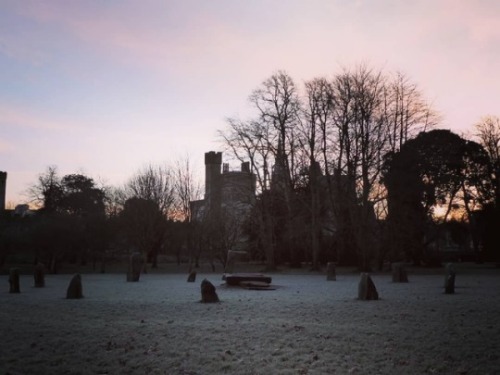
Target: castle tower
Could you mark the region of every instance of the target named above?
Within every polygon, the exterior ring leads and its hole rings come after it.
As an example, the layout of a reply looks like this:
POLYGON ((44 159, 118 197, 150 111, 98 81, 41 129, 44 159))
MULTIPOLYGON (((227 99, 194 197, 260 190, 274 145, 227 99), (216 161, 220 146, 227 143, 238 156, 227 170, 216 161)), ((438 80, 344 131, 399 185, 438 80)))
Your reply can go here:
POLYGON ((4 211, 6 206, 6 188, 7 176, 7 172, 0 171, 0 212, 4 211))
POLYGON ((212 151, 205 154, 205 199, 208 205, 208 209, 210 210, 214 208, 220 207, 221 197, 221 176, 222 154, 221 152, 216 152, 212 151))

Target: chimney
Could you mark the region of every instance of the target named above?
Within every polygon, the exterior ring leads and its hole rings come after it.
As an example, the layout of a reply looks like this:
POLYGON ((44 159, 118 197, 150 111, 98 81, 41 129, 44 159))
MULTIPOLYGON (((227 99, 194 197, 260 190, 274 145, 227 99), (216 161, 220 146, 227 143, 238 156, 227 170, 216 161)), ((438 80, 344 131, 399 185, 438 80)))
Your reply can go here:
POLYGON ((248 162, 245 162, 241 163, 241 172, 250 173, 250 163, 248 162))

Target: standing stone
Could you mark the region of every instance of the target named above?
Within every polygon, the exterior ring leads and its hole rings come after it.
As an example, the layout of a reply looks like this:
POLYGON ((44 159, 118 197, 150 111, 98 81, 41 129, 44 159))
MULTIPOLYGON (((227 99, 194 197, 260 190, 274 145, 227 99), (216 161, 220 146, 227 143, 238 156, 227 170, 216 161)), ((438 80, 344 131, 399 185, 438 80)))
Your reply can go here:
POLYGON ((142 253, 136 252, 130 256, 129 261, 127 276, 127 281, 130 282, 138 282, 140 277, 141 271, 143 264, 143 258, 141 254, 142 253))
POLYGON ((336 274, 335 263, 331 262, 330 262, 328 263, 327 264, 327 281, 336 281, 336 274))
POLYGON ((82 287, 81 277, 80 274, 75 274, 71 280, 67 289, 66 299, 78 299, 83 298, 82 287))
POLYGON ((17 268, 11 268, 9 272, 9 282, 10 286, 9 293, 20 293, 20 276, 19 269, 17 268))
POLYGON ((445 293, 448 294, 454 294, 455 284, 455 278, 456 274, 454 266, 452 263, 448 263, 446 266, 445 287, 445 293))
POLYGON ((204 279, 201 283, 201 292, 202 298, 201 302, 206 303, 212 303, 219 302, 219 300, 218 296, 216 292, 216 289, 212 283, 206 279, 204 279))
POLYGON ((187 281, 188 282, 195 282, 196 278, 196 271, 191 271, 189 274, 187 281))
POLYGON ((375 285, 372 280, 369 274, 367 273, 363 273, 362 272, 360 281, 358 287, 358 299, 363 300, 378 300, 379 297, 375 285))
POLYGON ((45 266, 41 263, 37 263, 34 269, 34 286, 37 287, 44 287, 45 285, 45 266))
POLYGON ((394 263, 391 265, 392 271, 392 281, 396 283, 407 283, 408 281, 408 277, 406 269, 403 263, 394 263))

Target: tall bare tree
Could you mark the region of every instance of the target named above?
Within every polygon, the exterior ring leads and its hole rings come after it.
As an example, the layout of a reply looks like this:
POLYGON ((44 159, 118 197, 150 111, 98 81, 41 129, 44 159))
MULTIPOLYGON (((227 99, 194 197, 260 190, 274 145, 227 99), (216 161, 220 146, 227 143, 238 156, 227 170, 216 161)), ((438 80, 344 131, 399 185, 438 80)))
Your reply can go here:
POLYGON ((250 121, 246 122, 236 119, 228 119, 228 129, 219 132, 220 137, 233 154, 240 162, 249 161, 251 170, 256 175, 256 185, 259 195, 255 207, 255 217, 256 221, 255 225, 258 229, 259 235, 259 241, 265 253, 267 268, 272 271, 276 267, 274 246, 273 241, 273 234, 274 224, 271 211, 272 201, 271 197, 268 193, 270 189, 271 179, 271 170, 274 160, 272 151, 273 147, 273 139, 270 135, 270 129, 257 121, 250 121))
POLYGON ((420 131, 431 128, 439 119, 422 98, 421 91, 400 72, 394 78, 363 65, 358 65, 353 69, 344 71, 334 77, 332 82, 333 92, 333 119, 330 132, 325 131, 324 148, 325 171, 327 175, 333 170, 337 177, 333 179, 335 183, 334 194, 347 194, 346 201, 351 203, 351 208, 345 207, 345 201, 335 205, 337 211, 339 228, 347 226, 346 230, 352 232, 348 241, 355 242, 361 267, 367 268, 374 249, 376 226, 376 214, 384 215, 384 204, 386 193, 383 186, 379 182, 384 156, 387 152, 398 150, 404 142, 413 137, 420 131))
POLYGON ((300 102, 295 84, 291 77, 283 71, 279 71, 264 81, 250 96, 250 101, 257 110, 259 123, 269 129, 267 134, 272 137, 268 142, 275 159, 275 167, 282 169, 282 179, 281 183, 293 189, 295 166, 295 154, 297 147, 296 132, 296 128, 298 121, 300 102))
POLYGON ((62 197, 63 193, 61 185, 61 177, 60 177, 56 166, 49 166, 44 173, 39 175, 37 183, 30 187, 27 193, 30 198, 32 203, 46 212, 51 212, 55 211, 62 197))
POLYGON ((323 156, 323 164, 326 165, 326 159, 328 138, 327 133, 332 119, 334 107, 333 102, 333 89, 331 83, 324 78, 317 78, 305 83, 305 87, 306 95, 299 128, 299 137, 300 150, 304 152, 307 160, 307 165, 309 181, 308 181, 310 197, 310 214, 311 228, 310 232, 311 238, 312 269, 319 270, 320 236, 322 227, 321 218, 321 194, 322 184, 321 180, 322 172, 319 162, 323 156))
POLYGON ((171 211, 175 200, 174 179, 172 171, 168 166, 154 165, 150 164, 140 170, 127 182, 125 190, 127 195, 129 198, 133 197, 151 201, 155 203, 161 212, 167 217, 172 213, 171 211))
POLYGON ((258 189, 261 194, 258 204, 261 208, 260 213, 261 242, 265 249, 269 269, 275 267, 274 261, 273 228, 275 224, 272 220, 271 210, 277 203, 271 201, 272 197, 268 191, 272 184, 274 192, 281 191, 273 197, 279 196, 286 212, 284 222, 280 224, 285 228, 283 241, 287 236, 286 232, 291 230, 293 191, 297 176, 297 154, 298 144, 296 128, 299 120, 300 102, 295 83, 287 73, 279 71, 267 79, 250 95, 249 100, 256 112, 255 119, 248 121, 241 121, 237 119, 228 119, 229 129, 220 133, 222 139, 227 146, 239 160, 250 160, 252 171, 256 174, 258 189))
POLYGON ((476 136, 481 144, 489 155, 492 167, 492 178, 495 202, 495 207, 500 208, 500 118, 496 116, 488 116, 483 118, 475 125, 476 131, 476 136))
POLYGON ((175 215, 177 219, 190 222, 191 217, 191 202, 199 198, 201 191, 201 185, 196 178, 190 158, 187 156, 180 158, 176 161, 173 174, 175 202, 175 215))
MULTIPOLYGON (((423 99, 419 89, 403 75, 398 73, 394 78, 363 65, 359 65, 351 69, 345 69, 331 79, 319 78, 305 83, 305 97, 299 98, 294 81, 285 73, 279 72, 268 79, 249 97, 258 114, 252 121, 229 120, 229 130, 221 133, 223 139, 240 161, 244 157, 250 160, 259 182, 263 202, 269 198, 268 206, 273 206, 272 193, 264 194, 268 186, 272 192, 278 191, 286 212, 285 227, 291 228, 298 183, 306 171, 310 196, 309 206, 311 225, 311 250, 313 267, 317 267, 319 259, 320 207, 329 199, 328 208, 333 218, 340 255, 356 253, 360 266, 367 269, 372 258, 376 233, 376 214, 384 215, 386 191, 379 181, 384 156, 387 152, 398 150, 404 142, 415 136, 418 131, 432 127, 437 118, 423 99), (326 184, 328 188, 327 197, 320 194, 326 184)), ((279 243, 281 239, 269 237, 270 242, 279 243)), ((277 224, 275 215, 270 217, 272 225, 277 224)))
MULTIPOLYGON (((134 175, 128 182, 125 187, 125 191, 129 208, 128 212, 133 212, 144 211, 140 216, 148 222, 139 223, 136 221, 128 220, 129 223, 140 225, 136 230, 143 234, 155 236, 140 243, 150 243, 149 250, 143 247, 142 251, 146 253, 148 260, 152 262, 154 269, 157 265, 157 257, 164 242, 167 228, 165 224, 166 220, 174 215, 173 211, 175 199, 175 189, 174 178, 171 169, 166 166, 158 166, 148 165, 134 175), (149 214, 155 210, 151 209, 156 206, 156 210, 160 215, 156 215, 149 214), (143 228, 153 228, 146 231, 143 228)), ((124 217, 130 217, 130 215, 124 215, 124 217)))
POLYGON ((330 192, 331 206, 334 213, 337 230, 338 255, 341 261, 349 254, 357 253, 362 268, 368 268, 369 254, 373 248, 374 217, 373 210, 373 201, 377 192, 377 183, 383 154, 387 151, 387 124, 383 117, 383 100, 386 80, 382 73, 374 71, 361 64, 351 71, 346 69, 332 79, 329 97, 329 118, 324 118, 320 123, 320 141, 323 164, 330 192))
POLYGON ((281 255, 286 256, 291 263, 299 264, 298 249, 293 238, 293 213, 294 191, 299 174, 298 151, 298 128, 301 104, 295 83, 289 75, 282 71, 278 71, 262 83, 260 87, 255 90, 250 97, 251 102, 257 110, 259 122, 268 128, 272 138, 268 140, 274 159, 272 175, 273 203, 275 213, 282 211, 282 215, 274 215, 276 227, 276 245, 281 255))
POLYGON ((403 72, 397 72, 389 78, 386 86, 384 98, 385 115, 388 126, 390 152, 397 152, 406 141, 415 137, 418 133, 432 129, 439 121, 439 116, 424 99, 422 93, 416 84, 412 82, 403 72))

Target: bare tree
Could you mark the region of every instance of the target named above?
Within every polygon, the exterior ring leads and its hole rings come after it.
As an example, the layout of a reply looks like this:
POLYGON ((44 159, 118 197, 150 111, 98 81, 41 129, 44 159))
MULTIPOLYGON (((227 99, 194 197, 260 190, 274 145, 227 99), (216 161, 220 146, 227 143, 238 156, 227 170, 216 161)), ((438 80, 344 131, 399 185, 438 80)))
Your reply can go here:
POLYGON ((140 233, 142 237, 149 236, 153 237, 136 242, 143 244, 148 244, 148 246, 141 246, 141 250, 153 264, 153 268, 157 267, 157 257, 163 245, 167 231, 166 220, 174 215, 175 188, 174 179, 171 170, 165 166, 158 166, 148 165, 133 176, 128 182, 125 187, 125 192, 127 199, 125 206, 123 217, 129 217, 127 221, 131 226, 137 228, 136 233, 140 233), (134 215, 140 217, 140 221, 130 219, 134 215), (133 215, 127 214, 133 211, 133 215), (159 215, 152 213, 159 212, 159 215), (142 212, 139 216, 138 212, 142 212))
POLYGON ((188 248, 190 263, 195 258, 197 266, 202 250, 202 243, 203 226, 193 221, 192 202, 198 199, 202 191, 200 182, 196 179, 192 164, 188 154, 176 160, 173 173, 174 183, 175 205, 173 219, 183 221, 175 224, 177 227, 177 233, 170 233, 169 242, 172 248, 171 249, 176 255, 178 263, 180 263, 183 248, 188 248))
POLYGON ((298 142, 296 129, 299 119, 300 101, 295 84, 289 75, 281 70, 267 79, 250 95, 249 100, 256 112, 256 117, 252 120, 246 122, 235 119, 228 119, 229 130, 220 133, 221 138, 226 145, 240 161, 249 160, 252 171, 257 176, 257 189, 261 195, 257 203, 259 210, 259 223, 261 242, 265 250, 268 268, 275 268, 273 235, 276 217, 273 216, 271 210, 277 204, 276 197, 280 197, 280 202, 285 208, 285 216, 281 225, 286 228, 283 232, 285 236, 279 242, 287 241, 287 231, 291 231, 293 191, 297 176, 297 156, 298 142), (271 186, 276 194, 272 195, 268 192, 271 186))
MULTIPOLYGON (((418 88, 399 72, 394 79, 362 64, 352 69, 345 69, 331 80, 319 78, 305 83, 305 97, 300 99, 292 79, 285 73, 279 72, 263 82, 250 96, 250 101, 257 111, 257 116, 252 121, 228 120, 229 130, 220 133, 225 143, 239 159, 249 159, 258 179, 262 202, 271 207, 277 195, 285 207, 284 227, 293 228, 294 203, 298 196, 298 183, 309 188, 310 193, 308 206, 311 223, 311 252, 314 268, 319 264, 319 237, 321 227, 320 202, 328 199, 331 219, 327 219, 334 225, 340 255, 356 253, 360 266, 367 269, 372 258, 377 229, 376 220, 386 214, 386 191, 379 181, 384 155, 388 152, 396 150, 419 131, 427 129, 437 121, 437 117, 424 100, 418 88), (325 181, 328 188, 327 198, 319 193, 325 188, 325 181)), ((279 231, 272 230, 268 240, 278 244, 283 239, 271 237, 279 231)), ((269 225, 280 225, 267 207, 269 215, 269 225)))
POLYGON ((175 213, 176 219, 190 222, 191 218, 191 202, 197 199, 201 194, 201 185, 198 180, 196 180, 192 164, 189 157, 187 156, 181 158, 176 161, 173 175, 174 183, 175 207, 175 213))
POLYGON ((331 83, 323 78, 317 78, 305 83, 306 96, 299 128, 299 138, 300 150, 304 152, 307 160, 307 165, 309 181, 308 180, 310 196, 311 240, 312 269, 319 270, 320 234, 322 226, 321 221, 321 204, 320 199, 322 186, 321 179, 322 173, 319 161, 323 155, 323 164, 326 164, 327 144, 328 140, 327 133, 332 117, 334 108, 333 101, 333 89, 331 83))
POLYGON ((105 188, 105 193, 107 198, 106 203, 106 212, 107 216, 113 218, 118 216, 121 211, 123 211, 125 203, 127 199, 127 194, 124 188, 116 187, 109 187, 109 186, 105 188))
POLYGON ((172 210, 175 199, 174 191, 175 193, 174 177, 170 168, 166 166, 155 166, 150 164, 139 171, 126 183, 125 191, 128 198, 133 197, 151 201, 155 203, 160 211, 167 217, 172 214, 171 208, 172 210))
POLYGON ((289 75, 282 71, 278 71, 262 83, 260 87, 255 90, 250 97, 251 102, 257 110, 259 123, 268 128, 268 133, 271 137, 267 141, 274 158, 274 163, 271 177, 273 205, 275 209, 273 215, 277 229, 275 242, 281 254, 287 257, 292 264, 299 264, 298 248, 293 240, 293 212, 294 192, 299 174, 300 166, 298 162, 298 128, 301 104, 295 83, 289 75), (275 215, 281 211, 282 215, 275 215))
POLYGON ((63 194, 61 184, 61 179, 58 174, 57 166, 48 166, 46 172, 39 175, 37 183, 30 187, 27 193, 30 198, 30 202, 41 208, 46 212, 51 212, 55 210, 61 199, 63 194))
POLYGON ((249 161, 252 173, 256 175, 256 185, 260 197, 256 200, 255 210, 257 223, 255 223, 259 231, 259 240, 265 252, 267 268, 270 270, 276 269, 273 239, 273 231, 274 225, 271 210, 271 197, 268 193, 270 189, 271 175, 271 167, 274 160, 272 151, 273 147, 273 139, 270 135, 270 129, 259 122, 255 121, 244 122, 237 119, 228 119, 228 129, 219 132, 219 135, 227 147, 231 150, 233 154, 240 162, 249 161))
POLYGON ((492 178, 495 201, 495 206, 500 208, 500 118, 496 116, 488 116, 483 118, 475 125, 476 131, 476 136, 481 144, 489 155, 492 167, 492 178))
POLYGON ((384 108, 386 120, 388 124, 389 141, 390 151, 395 152, 399 151, 402 145, 408 140, 415 137, 418 133, 432 129, 439 121, 439 116, 423 98, 423 96, 417 85, 411 81, 404 73, 398 72, 389 79, 385 89, 384 98, 384 108))
POLYGON ((289 75, 282 71, 280 71, 264 81, 258 89, 254 90, 250 97, 250 101, 257 110, 258 114, 258 122, 269 129, 267 133, 272 138, 268 139, 268 144, 275 158, 275 168, 281 168, 281 183, 293 189, 295 166, 295 154, 297 147, 296 133, 295 129, 299 118, 299 114, 300 102, 295 84, 289 75))
MULTIPOLYGON (((137 251, 145 255, 153 268, 157 268, 157 257, 166 235, 166 219, 154 201, 136 197, 132 197, 125 202, 124 208, 120 215, 124 230, 124 234, 127 239, 129 244, 133 246, 133 252, 137 251)), ((148 270, 144 269, 145 273, 148 270)))
MULTIPOLYGON (((346 200, 351 206, 343 208, 345 201, 333 206, 338 216, 337 225, 352 233, 347 241, 355 241, 361 268, 368 268, 377 239, 376 217, 384 217, 386 191, 379 181, 384 157, 390 151, 398 150, 405 141, 416 136, 418 132, 432 127, 439 119, 423 99, 416 85, 412 84, 407 77, 398 72, 393 79, 380 71, 376 71, 364 65, 360 65, 351 70, 345 70, 332 80, 333 94, 333 117, 330 131, 324 131, 325 173, 330 174, 330 164, 337 177, 332 180, 336 185, 333 190, 333 194, 347 194, 346 200)), ((341 243, 346 241, 340 238, 341 243)))
POLYGON ((356 252, 362 268, 367 268, 371 252, 374 247, 374 219, 373 200, 377 191, 377 184, 383 155, 387 150, 387 125, 383 116, 383 106, 385 79, 381 72, 375 72, 365 66, 361 65, 352 70, 346 70, 334 77, 330 86, 330 118, 325 118, 320 122, 321 136, 320 140, 322 157, 330 193, 331 205, 335 218, 339 259, 356 252))

